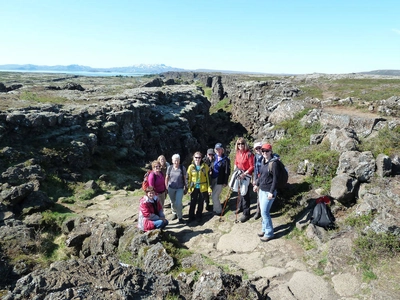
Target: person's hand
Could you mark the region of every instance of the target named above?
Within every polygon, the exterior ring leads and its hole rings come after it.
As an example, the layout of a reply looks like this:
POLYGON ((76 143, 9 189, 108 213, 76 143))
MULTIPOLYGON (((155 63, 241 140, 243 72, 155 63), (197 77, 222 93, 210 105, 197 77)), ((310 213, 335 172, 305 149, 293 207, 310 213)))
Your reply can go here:
POLYGON ((269 200, 273 198, 273 194, 272 193, 268 193, 268 198, 269 200))
POLYGON ((253 191, 256 192, 258 191, 258 186, 254 185, 253 187, 253 191))

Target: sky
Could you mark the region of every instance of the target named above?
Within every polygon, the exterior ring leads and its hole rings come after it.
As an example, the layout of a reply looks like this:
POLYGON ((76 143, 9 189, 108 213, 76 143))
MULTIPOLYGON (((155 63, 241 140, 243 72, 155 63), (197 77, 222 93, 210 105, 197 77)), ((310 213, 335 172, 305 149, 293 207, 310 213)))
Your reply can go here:
POLYGON ((338 74, 386 69, 400 70, 400 0, 394 0, 334 0, 330 1, 312 0, 282 0, 278 1, 262 0, 96 0, 0 0, 0 64, 70 65, 75 64, 98 68, 125 67, 140 64, 164 64, 172 67, 192 70, 204 69, 283 74, 300 74, 319 73, 338 74))

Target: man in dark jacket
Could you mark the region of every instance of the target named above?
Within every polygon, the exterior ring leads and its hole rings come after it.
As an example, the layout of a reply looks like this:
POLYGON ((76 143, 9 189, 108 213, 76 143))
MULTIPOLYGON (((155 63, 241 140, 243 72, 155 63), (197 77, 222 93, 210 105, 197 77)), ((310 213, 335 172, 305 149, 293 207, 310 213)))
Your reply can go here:
POLYGON ((218 215, 222 213, 222 208, 219 197, 222 191, 223 187, 227 186, 230 173, 230 161, 228 157, 224 153, 224 149, 221 143, 217 143, 214 149, 216 154, 214 160, 214 161, 211 165, 212 170, 211 181, 212 196, 213 206, 213 211, 218 215))

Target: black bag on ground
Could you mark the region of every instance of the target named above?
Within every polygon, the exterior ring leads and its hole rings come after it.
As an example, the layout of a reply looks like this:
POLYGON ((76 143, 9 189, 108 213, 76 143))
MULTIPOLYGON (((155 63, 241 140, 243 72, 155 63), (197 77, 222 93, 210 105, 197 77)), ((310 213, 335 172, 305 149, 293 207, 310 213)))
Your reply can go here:
POLYGON ((313 213, 311 219, 311 223, 317 226, 323 227, 326 228, 331 228, 335 227, 335 218, 332 213, 329 207, 324 202, 320 202, 319 204, 318 202, 314 208, 313 213))

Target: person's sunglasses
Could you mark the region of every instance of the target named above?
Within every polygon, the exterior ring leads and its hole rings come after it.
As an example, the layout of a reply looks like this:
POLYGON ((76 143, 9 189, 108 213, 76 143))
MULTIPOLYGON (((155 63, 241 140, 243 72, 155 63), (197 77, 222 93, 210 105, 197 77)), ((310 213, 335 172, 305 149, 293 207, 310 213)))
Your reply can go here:
POLYGON ((261 147, 256 147, 255 150, 261 150, 261 147))
POLYGON ((155 166, 155 168, 161 168, 161 166, 155 166))
POLYGON ((195 157, 195 159, 201 159, 201 157, 195 157))
POLYGON ((245 143, 237 143, 237 145, 245 145, 245 143))
POLYGON ((271 150, 262 150, 263 153, 267 153, 272 151, 271 150))

